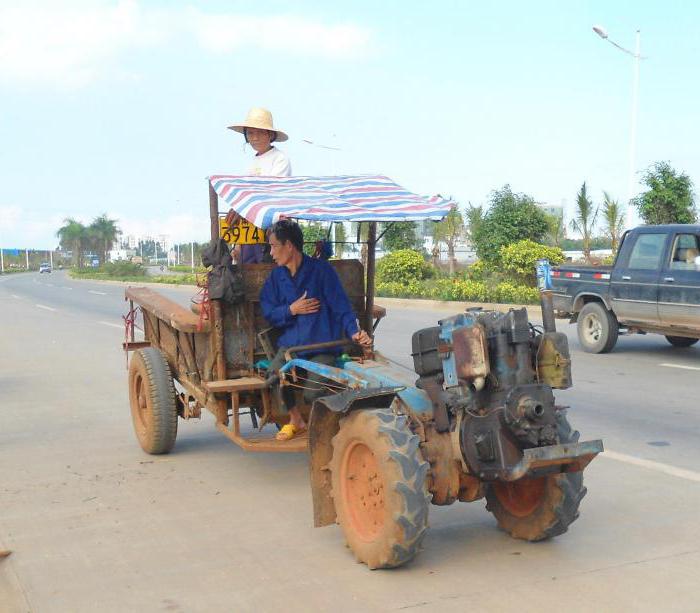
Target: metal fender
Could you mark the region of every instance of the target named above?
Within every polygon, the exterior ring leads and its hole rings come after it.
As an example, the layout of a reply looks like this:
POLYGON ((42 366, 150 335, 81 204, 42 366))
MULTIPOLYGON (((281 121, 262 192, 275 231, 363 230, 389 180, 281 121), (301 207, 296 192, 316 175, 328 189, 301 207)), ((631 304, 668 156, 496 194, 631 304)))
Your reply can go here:
POLYGON ((354 390, 350 389, 338 394, 321 398, 315 401, 312 407, 308 426, 309 434, 310 473, 314 519, 314 527, 320 527, 335 523, 336 513, 331 493, 331 481, 328 466, 332 457, 332 440, 339 430, 341 418, 350 411, 371 408, 389 408, 401 387, 358 389, 354 390))

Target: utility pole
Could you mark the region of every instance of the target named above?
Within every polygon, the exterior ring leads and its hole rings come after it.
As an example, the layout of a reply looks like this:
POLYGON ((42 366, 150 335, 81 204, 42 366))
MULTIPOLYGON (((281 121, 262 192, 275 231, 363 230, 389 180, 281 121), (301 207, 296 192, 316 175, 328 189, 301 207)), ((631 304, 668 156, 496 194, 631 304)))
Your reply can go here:
POLYGON ((28 272, 29 268, 29 264, 28 249, 25 249, 26 265, 26 269, 28 272))
POLYGON ((191 245, 191 263, 192 273, 196 272, 195 271, 194 260, 194 244, 192 240, 191 245))
POLYGON ((52 271, 53 269, 53 251, 51 250, 49 250, 49 260, 52 271))
POLYGON ((0 274, 4 274, 4 263, 3 250, 4 249, 0 248, 0 274))

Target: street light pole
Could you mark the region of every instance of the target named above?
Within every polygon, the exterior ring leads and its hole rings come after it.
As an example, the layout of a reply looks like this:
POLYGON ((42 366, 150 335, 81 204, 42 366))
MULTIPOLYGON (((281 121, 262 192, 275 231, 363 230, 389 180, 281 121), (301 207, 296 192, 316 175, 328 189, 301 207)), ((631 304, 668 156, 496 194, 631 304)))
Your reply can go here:
POLYGON ((632 201, 634 195, 636 152, 637 128, 639 89, 639 65, 641 57, 640 48, 640 30, 636 30, 636 38, 635 51, 633 52, 610 40, 606 31, 602 26, 593 26, 593 31, 599 36, 620 50, 634 58, 633 69, 633 83, 630 134, 629 165, 627 194, 626 225, 629 230, 634 226, 634 217, 632 201))

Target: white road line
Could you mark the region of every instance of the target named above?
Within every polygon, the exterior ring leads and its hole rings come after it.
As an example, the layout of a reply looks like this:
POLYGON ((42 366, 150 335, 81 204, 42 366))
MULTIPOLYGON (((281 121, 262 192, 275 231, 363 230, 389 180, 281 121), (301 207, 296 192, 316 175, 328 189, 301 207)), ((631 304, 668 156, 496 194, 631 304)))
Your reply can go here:
POLYGON ((110 322, 102 321, 98 321, 97 323, 108 326, 117 328, 121 330, 125 329, 123 325, 115 324, 110 322))
POLYGON ((688 366, 679 364, 663 363, 659 364, 659 365, 665 367, 682 369, 689 370, 700 371, 700 367, 688 366))
POLYGON ((47 306, 39 304, 35 304, 36 307, 39 308, 50 311, 55 312, 57 309, 47 306))
POLYGON ((662 473, 672 476, 700 483, 700 472, 697 472, 680 468, 667 464, 636 457, 608 450, 605 450, 599 457, 615 460, 662 473))
POLYGON ((73 290, 73 288, 71 287, 66 286, 62 286, 61 285, 62 289, 69 290, 73 290))
POLYGON ((50 283, 46 283, 47 286, 54 287, 54 284, 50 283))
POLYGON ((20 299, 20 296, 13 294, 11 294, 12 297, 16 299, 20 299))
POLYGON ((97 295, 108 295, 104 292, 103 292, 92 290, 88 290, 88 294, 89 293, 97 295))

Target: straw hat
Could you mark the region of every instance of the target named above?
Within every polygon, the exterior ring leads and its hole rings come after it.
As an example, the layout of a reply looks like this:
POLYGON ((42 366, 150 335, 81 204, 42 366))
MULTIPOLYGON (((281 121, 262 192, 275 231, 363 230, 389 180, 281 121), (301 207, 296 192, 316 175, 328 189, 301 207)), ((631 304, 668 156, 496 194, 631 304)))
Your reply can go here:
POLYGON ((282 142, 288 140, 288 135, 274 127, 272 115, 269 110, 262 108, 251 108, 244 122, 229 126, 227 128, 243 134, 246 128, 256 128, 271 131, 276 133, 275 142, 282 142))

